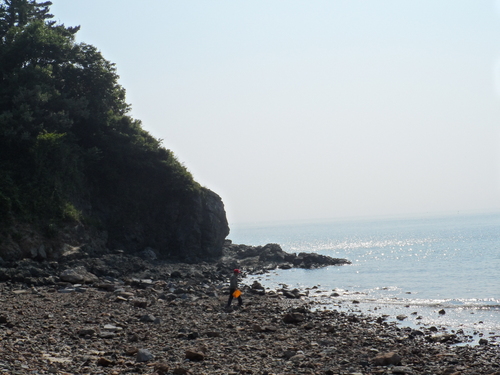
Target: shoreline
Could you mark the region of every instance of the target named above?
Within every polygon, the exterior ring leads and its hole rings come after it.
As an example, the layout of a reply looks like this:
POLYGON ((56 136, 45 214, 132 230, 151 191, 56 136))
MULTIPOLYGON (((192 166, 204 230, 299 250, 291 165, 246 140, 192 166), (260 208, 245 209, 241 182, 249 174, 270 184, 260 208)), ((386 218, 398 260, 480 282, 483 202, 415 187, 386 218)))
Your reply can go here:
MULTIPOLYGON (((498 343, 484 340, 478 346, 456 345, 466 340, 461 335, 439 327, 412 329, 384 319, 352 311, 316 308, 316 302, 307 296, 306 290, 271 290, 253 282, 249 286, 247 282, 270 271, 289 265, 287 255, 277 245, 258 247, 239 245, 236 251, 227 251, 226 256, 216 262, 191 264, 160 262, 149 251, 146 259, 121 253, 104 255, 98 258, 77 257, 60 262, 19 261, 13 268, 0 270, 9 280, 0 283, 0 371, 12 374, 56 374, 65 375, 88 374, 151 374, 160 375, 183 374, 232 374, 279 375, 305 374, 322 375, 371 374, 390 375, 395 374, 500 375, 500 353, 498 343), (241 280, 244 308, 225 308, 232 269, 236 267, 251 270, 254 276, 241 280)), ((316 267, 305 254, 289 258, 301 266, 316 267)))
MULTIPOLYGON (((337 309, 344 312, 371 316, 375 318, 383 316, 385 321, 396 323, 402 327, 409 327, 413 329, 425 329, 433 326, 453 332, 461 332, 463 342, 459 344, 468 345, 479 345, 480 339, 486 339, 490 342, 500 341, 500 331, 499 326, 491 321, 491 312, 500 314, 500 310, 490 311, 481 307, 454 305, 446 304, 445 302, 423 303, 416 299, 395 297, 388 299, 378 299, 365 292, 349 291, 336 288, 331 290, 326 289, 322 286, 316 285, 306 286, 301 284, 293 286, 286 286, 289 288, 297 288, 306 293, 310 303, 317 309, 337 309)), ((275 287, 277 283, 268 280, 273 277, 271 272, 265 275, 250 275, 249 280, 256 280, 272 290, 278 290, 283 288, 275 287)))
POLYGON ((280 292, 261 289, 257 284, 250 286, 242 285, 244 308, 225 309, 228 280, 210 280, 207 274, 201 277, 180 272, 180 277, 174 270, 167 280, 98 278, 89 285, 65 282, 55 286, 27 287, 13 283, 0 283, 0 313, 1 370, 14 374, 109 374, 116 375, 128 373, 155 374, 326 374, 330 375, 353 374, 500 374, 500 353, 496 344, 486 343, 476 346, 456 346, 455 335, 441 328, 416 330, 361 314, 323 309, 314 310, 314 303, 308 299, 289 299, 280 292))

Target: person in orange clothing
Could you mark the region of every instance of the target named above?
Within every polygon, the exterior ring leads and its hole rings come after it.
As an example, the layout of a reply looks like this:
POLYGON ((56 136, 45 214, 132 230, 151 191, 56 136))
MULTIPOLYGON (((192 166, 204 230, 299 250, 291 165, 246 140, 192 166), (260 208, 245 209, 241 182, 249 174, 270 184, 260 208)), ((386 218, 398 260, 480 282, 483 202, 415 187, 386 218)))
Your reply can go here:
MULTIPOLYGON (((239 269, 234 269, 233 274, 230 278, 230 286, 229 297, 226 308, 227 307, 228 309, 231 305, 233 298, 233 294, 238 288, 239 274, 241 273, 239 269)), ((240 307, 243 305, 242 299, 240 294, 237 298, 238 299, 238 303, 240 307)))

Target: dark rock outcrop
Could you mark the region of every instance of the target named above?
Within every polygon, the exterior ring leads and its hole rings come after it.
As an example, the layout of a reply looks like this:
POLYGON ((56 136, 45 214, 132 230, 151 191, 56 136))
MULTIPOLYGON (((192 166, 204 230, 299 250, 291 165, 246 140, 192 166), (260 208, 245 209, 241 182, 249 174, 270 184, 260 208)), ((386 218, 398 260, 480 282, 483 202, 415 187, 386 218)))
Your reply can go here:
MULTIPOLYGON (((133 254, 120 250, 113 253, 108 250, 104 253, 91 253, 86 246, 75 247, 65 244, 66 250, 60 254, 56 260, 46 259, 42 261, 35 258, 30 258, 0 262, 0 281, 10 281, 34 286, 70 283, 91 284, 96 282, 96 278, 117 279, 115 278, 136 279, 132 284, 142 288, 150 287, 152 280, 169 280, 173 281, 186 279, 221 280, 225 281, 235 268, 241 268, 247 273, 260 274, 284 265, 295 267, 319 268, 329 265, 338 265, 351 264, 348 260, 322 256, 316 258, 316 254, 304 254, 298 255, 284 252, 278 244, 269 244, 262 246, 232 245, 228 240, 223 248, 223 256, 214 259, 210 262, 202 261, 196 264, 162 259, 152 258, 150 249, 133 254), (311 260, 304 263, 304 259, 308 260, 311 255, 311 260)), ((306 295, 297 289, 291 290, 282 289, 282 293, 286 298, 299 299, 306 295)), ((255 282, 250 289, 252 294, 265 294, 265 289, 259 282, 255 282)), ((186 293, 189 288, 179 288, 172 291, 172 295, 167 298, 175 298, 186 293)))
POLYGON ((0 257, 5 261, 16 261, 27 258, 39 261, 49 260, 66 261, 73 259, 102 256, 119 250, 131 254, 140 253, 163 259, 183 260, 191 263, 220 257, 225 239, 229 232, 229 228, 223 202, 217 194, 205 188, 201 188, 181 195, 167 194, 163 197, 158 190, 155 195, 144 196, 139 209, 132 214, 128 214, 126 205, 120 204, 114 205, 112 200, 106 203, 96 204, 99 208, 94 210, 95 217, 99 218, 100 225, 96 225, 79 222, 67 224, 59 228, 55 234, 49 236, 34 225, 13 225, 8 232, 0 233, 0 257))
POLYGON ((306 253, 302 252, 297 255, 296 253, 288 253, 283 250, 279 244, 267 244, 263 246, 252 246, 237 244, 233 244, 229 241, 224 245, 223 256, 220 263, 229 270, 232 268, 245 268, 255 273, 264 272, 271 269, 280 268, 284 269, 291 268, 317 268, 334 265, 340 265, 351 264, 351 262, 345 259, 331 257, 315 253, 306 253))
MULTIPOLYGON (((108 247, 112 249, 122 249, 130 253, 141 251, 148 247, 154 249, 160 258, 167 259, 177 259, 191 262, 195 262, 221 256, 224 241, 229 232, 229 228, 223 203, 220 197, 215 193, 205 188, 173 197, 165 197, 143 204, 151 209, 141 211, 133 221, 123 217, 118 223, 114 218, 123 216, 117 212, 109 221, 115 225, 110 225, 108 247)), ((156 197, 162 196, 158 193, 156 197)))

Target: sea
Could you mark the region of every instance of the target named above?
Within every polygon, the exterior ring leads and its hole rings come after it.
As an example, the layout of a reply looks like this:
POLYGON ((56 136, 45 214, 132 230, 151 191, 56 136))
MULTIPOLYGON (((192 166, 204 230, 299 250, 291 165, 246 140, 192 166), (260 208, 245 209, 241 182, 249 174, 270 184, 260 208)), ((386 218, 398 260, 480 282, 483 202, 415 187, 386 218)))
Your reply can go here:
POLYGON ((351 265, 333 266, 316 269, 276 269, 266 274, 246 277, 243 281, 250 284, 256 279, 267 288, 278 289, 283 287, 307 291, 316 308, 330 309, 383 317, 400 325, 415 328, 434 326, 453 331, 462 331, 476 343, 480 337, 486 337, 493 341, 500 341, 500 213, 466 214, 457 213, 452 215, 331 220, 270 224, 250 224, 233 226, 229 237, 235 244, 258 245, 277 242, 286 253, 313 252, 351 261, 351 265))

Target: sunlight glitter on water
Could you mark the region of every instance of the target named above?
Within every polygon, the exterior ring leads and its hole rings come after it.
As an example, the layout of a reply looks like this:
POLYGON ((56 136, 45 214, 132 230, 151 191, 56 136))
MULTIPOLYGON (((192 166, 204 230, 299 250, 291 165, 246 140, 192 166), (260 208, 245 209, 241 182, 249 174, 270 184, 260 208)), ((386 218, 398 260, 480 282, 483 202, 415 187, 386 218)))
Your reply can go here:
MULTIPOLYGON (((326 292, 322 299, 351 308, 380 311, 384 308, 392 313, 416 309, 420 318, 415 324, 428 324, 447 323, 458 326, 464 325, 473 330, 479 327, 500 331, 500 280, 497 276, 500 268, 500 214, 370 221, 321 223, 265 228, 250 228, 239 242, 237 236, 235 243, 260 244, 271 242, 279 243, 286 252, 314 252, 352 261, 351 265, 310 270, 296 269, 274 271, 263 283, 274 289, 281 283, 300 288, 317 286, 326 292), (327 294, 334 290, 342 291, 342 296, 333 299, 327 294), (444 309, 448 312, 442 316, 436 316, 436 310, 444 309), (352 306, 353 297, 360 303, 352 306)), ((409 315, 408 322, 415 316, 409 315)))

